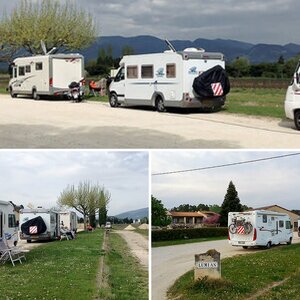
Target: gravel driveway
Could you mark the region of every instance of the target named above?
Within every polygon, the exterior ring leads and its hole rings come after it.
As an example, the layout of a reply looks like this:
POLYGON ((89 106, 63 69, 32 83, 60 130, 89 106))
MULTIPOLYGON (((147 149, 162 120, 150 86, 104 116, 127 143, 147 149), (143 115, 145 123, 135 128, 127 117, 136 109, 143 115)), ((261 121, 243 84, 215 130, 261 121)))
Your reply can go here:
POLYGON ((300 132, 295 130, 292 122, 278 119, 240 116, 221 112, 208 114, 202 113, 178 111, 171 113, 158 113, 149 109, 119 108, 110 108, 108 104, 92 102, 82 103, 71 103, 67 101, 36 101, 24 98, 11 99, 9 95, 2 95, 0 97, 0 148, 110 148, 163 148, 277 148, 300 148, 300 132))
MULTIPOLYGON (((188 271, 192 269, 194 265, 194 254, 204 253, 210 249, 215 249, 221 253, 221 259, 237 255, 243 255, 263 250, 259 249, 246 249, 230 246, 227 240, 218 240, 220 241, 215 241, 196 243, 164 247, 152 248, 152 300, 161 300, 166 299, 166 294, 167 290, 175 281, 178 278, 188 271)), ((295 232, 293 243, 300 243, 300 239, 295 232)))

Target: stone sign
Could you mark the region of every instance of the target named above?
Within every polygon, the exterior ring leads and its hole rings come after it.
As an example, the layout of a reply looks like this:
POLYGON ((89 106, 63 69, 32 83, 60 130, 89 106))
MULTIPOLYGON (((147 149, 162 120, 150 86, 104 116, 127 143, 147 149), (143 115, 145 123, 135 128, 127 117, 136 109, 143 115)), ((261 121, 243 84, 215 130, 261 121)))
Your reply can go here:
POLYGON ((194 279, 195 281, 199 279, 201 279, 205 277, 212 278, 216 279, 221 278, 221 270, 220 253, 215 250, 216 249, 212 249, 205 252, 207 253, 197 254, 195 256, 194 279))

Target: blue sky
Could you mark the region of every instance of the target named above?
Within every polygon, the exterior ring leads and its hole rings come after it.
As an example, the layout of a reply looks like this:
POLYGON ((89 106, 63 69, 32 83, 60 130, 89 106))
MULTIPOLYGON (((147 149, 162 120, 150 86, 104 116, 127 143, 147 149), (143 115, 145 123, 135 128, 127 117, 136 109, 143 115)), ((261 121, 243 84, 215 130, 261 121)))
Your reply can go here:
MULTIPOLYGON (((300 203, 299 199, 300 191, 300 156, 284 158, 251 164, 208 170, 162 176, 152 176, 152 194, 163 202, 168 209, 185 203, 194 204, 204 203, 205 204, 216 204, 221 205, 224 199, 230 179, 234 183, 238 192, 241 203, 249 206, 256 207, 266 206, 276 204, 284 207, 288 209, 300 209, 300 203)), ((292 152, 276 151, 214 151, 187 150, 185 151, 156 151, 151 154, 152 160, 152 173, 201 167, 230 163, 285 154, 292 152)))
MULTIPOLYGON (((300 38, 298 31, 300 24, 299 12, 300 6, 300 1, 294 0, 266 0, 262 1, 256 0, 213 0, 209 1, 199 0, 191 0, 187 1, 177 0, 170 1, 164 0, 112 0, 108 1, 90 0, 73 0, 78 5, 89 11, 97 22, 99 34, 103 36, 112 35, 130 36, 141 35, 153 35, 161 38, 176 39, 188 39, 193 40, 200 37, 211 39, 221 38, 239 40, 254 43, 283 44, 292 42, 300 44, 300 38)), ((2 1, 0 3, 0 11, 5 10, 9 13, 19 0, 2 1)))
POLYGON ((6 151, 4 150, 0 152, 0 180, 1 184, 0 191, 0 200, 8 201, 12 201, 18 205, 22 204, 26 207, 31 202, 35 207, 40 206, 47 208, 55 207, 57 199, 63 189, 72 184, 76 185, 81 181, 87 180, 97 184, 104 185, 107 190, 111 192, 111 202, 109 205, 109 215, 113 215, 132 210, 148 207, 148 152, 122 151, 60 151, 39 150, 19 151, 6 151))

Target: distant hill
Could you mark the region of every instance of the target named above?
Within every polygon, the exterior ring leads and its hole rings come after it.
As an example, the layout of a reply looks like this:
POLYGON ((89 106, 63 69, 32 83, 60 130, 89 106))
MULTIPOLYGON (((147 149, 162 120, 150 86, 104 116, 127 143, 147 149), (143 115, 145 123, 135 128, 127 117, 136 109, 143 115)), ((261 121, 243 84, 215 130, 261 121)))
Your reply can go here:
MULTIPOLYGON (((281 55, 286 59, 288 59, 300 53, 300 45, 294 44, 281 45, 263 44, 253 44, 234 40, 220 39, 216 39, 212 40, 199 38, 193 41, 185 40, 176 40, 170 41, 179 52, 188 47, 204 48, 206 51, 217 52, 221 52, 225 55, 227 60, 230 61, 241 56, 247 57, 251 63, 270 62, 276 62, 281 55)), ((120 36, 104 36, 99 38, 88 48, 80 52, 86 57, 87 61, 97 58, 100 49, 107 49, 110 45, 113 50, 113 57, 122 57, 122 50, 124 46, 129 46, 133 48, 135 54, 139 54, 163 52, 164 50, 168 49, 164 40, 151 36, 122 37, 120 36)))
POLYGON ((148 208, 143 208, 141 209, 125 212, 114 216, 120 219, 128 218, 129 219, 141 219, 145 217, 148 217, 148 208))

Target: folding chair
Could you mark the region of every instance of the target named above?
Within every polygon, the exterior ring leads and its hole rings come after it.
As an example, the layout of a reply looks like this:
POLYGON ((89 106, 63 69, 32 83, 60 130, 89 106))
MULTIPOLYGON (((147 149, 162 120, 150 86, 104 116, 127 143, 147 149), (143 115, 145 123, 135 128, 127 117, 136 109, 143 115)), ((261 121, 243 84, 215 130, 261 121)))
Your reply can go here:
POLYGON ((10 248, 8 246, 5 242, 3 238, 1 239, 0 240, 0 254, 1 252, 0 260, 0 264, 3 264, 10 260, 14 267, 15 265, 14 261, 19 261, 22 265, 22 259, 23 257, 25 261, 26 259, 24 251, 25 252, 29 252, 20 249, 16 247, 10 248))
POLYGON ((68 234, 67 235, 67 231, 61 228, 60 230, 61 236, 60 237, 60 241, 62 241, 64 239, 69 240, 70 238, 68 234))

